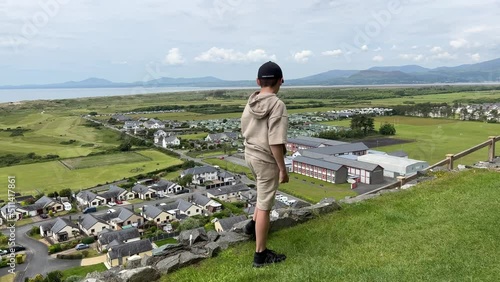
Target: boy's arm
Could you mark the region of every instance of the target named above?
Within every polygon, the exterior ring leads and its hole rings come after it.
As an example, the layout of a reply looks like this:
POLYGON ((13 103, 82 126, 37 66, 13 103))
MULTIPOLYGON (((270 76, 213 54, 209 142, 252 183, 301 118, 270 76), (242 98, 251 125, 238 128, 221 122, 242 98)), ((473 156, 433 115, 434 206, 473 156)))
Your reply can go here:
POLYGON ((275 160, 276 160, 278 166, 280 171, 279 178, 280 183, 288 183, 289 180, 288 175, 284 161, 284 144, 280 144, 276 145, 270 145, 271 150, 275 160))

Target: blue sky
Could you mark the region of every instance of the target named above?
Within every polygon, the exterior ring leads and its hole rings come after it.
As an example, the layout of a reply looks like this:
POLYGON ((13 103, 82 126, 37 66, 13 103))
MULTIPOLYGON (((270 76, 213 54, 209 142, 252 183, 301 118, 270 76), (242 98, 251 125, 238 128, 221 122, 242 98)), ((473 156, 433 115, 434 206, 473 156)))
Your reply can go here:
POLYGON ((499 58, 500 30, 499 1, 493 0, 466 1, 398 0, 381 1, 341 0, 284 1, 272 0, 203 0, 181 1, 159 0, 126 1, 110 0, 0 0, 0 85, 58 82, 98 77, 118 82, 144 81, 164 76, 173 77, 215 76, 227 80, 254 79, 259 65, 268 60, 275 60, 281 65, 287 78, 298 78, 333 69, 362 69, 374 66, 417 64, 426 67, 453 66, 499 58))

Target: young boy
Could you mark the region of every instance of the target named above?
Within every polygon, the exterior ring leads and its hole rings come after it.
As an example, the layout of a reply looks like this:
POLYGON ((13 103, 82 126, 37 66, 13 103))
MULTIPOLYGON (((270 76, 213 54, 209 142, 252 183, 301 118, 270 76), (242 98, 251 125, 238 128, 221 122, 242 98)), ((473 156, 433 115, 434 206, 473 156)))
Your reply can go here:
POLYGON ((275 252, 266 248, 268 234, 270 223, 270 211, 274 203, 275 194, 280 183, 287 183, 289 179, 284 162, 284 157, 286 150, 288 119, 286 107, 282 101, 276 96, 284 82, 281 68, 275 62, 267 62, 260 67, 258 71, 257 84, 261 87, 260 91, 253 93, 250 97, 241 118, 241 126, 242 134, 245 139, 245 159, 255 178, 257 191, 257 203, 253 218, 245 228, 245 234, 255 235, 256 243, 253 266, 260 267, 285 260, 286 256, 275 252))

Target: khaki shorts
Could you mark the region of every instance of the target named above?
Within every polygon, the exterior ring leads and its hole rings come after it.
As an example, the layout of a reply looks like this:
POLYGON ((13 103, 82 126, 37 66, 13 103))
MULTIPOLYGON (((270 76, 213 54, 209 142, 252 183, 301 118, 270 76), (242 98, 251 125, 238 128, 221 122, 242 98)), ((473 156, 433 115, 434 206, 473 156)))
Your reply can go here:
POLYGON ((251 170, 256 180, 257 196, 257 205, 256 207, 260 210, 270 211, 274 205, 275 195, 279 185, 279 168, 277 164, 270 163, 262 161, 246 155, 245 158, 247 164, 251 170))

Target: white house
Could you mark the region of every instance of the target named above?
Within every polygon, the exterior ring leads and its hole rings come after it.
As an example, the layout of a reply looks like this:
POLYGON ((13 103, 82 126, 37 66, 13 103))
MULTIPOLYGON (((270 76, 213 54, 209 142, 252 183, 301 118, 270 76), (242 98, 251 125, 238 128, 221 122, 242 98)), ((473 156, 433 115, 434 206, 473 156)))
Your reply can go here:
POLYGON ((123 129, 128 130, 136 130, 142 127, 143 123, 138 121, 126 121, 123 127, 123 129))
POLYGON ((223 132, 225 133, 221 133, 209 134, 205 139, 206 142, 213 142, 218 143, 224 141, 234 141, 238 139, 239 135, 238 133, 232 132, 223 132))
POLYGON ((200 185, 207 181, 211 181, 218 180, 218 171, 215 167, 209 166, 203 166, 199 167, 192 168, 185 170, 181 173, 181 177, 183 177, 186 175, 191 174, 193 177, 192 183, 200 185))
POLYGON ((153 193, 152 196, 153 197, 157 196, 162 197, 166 196, 168 194, 173 194, 182 190, 184 188, 183 187, 176 183, 162 179, 161 180, 153 184, 148 186, 149 190, 153 193))
POLYGON ((155 132, 154 137, 154 143, 156 144, 160 143, 160 137, 167 137, 170 135, 163 130, 159 130, 155 132))
POLYGON ((171 136, 169 137, 159 137, 159 142, 158 142, 163 148, 167 148, 173 146, 179 146, 180 144, 180 139, 175 136, 171 136))
POLYGON ((232 202, 239 201, 240 197, 240 192, 251 190, 245 184, 241 183, 240 184, 207 190, 207 197, 211 198, 215 198, 219 200, 224 201, 232 202))
POLYGON ((399 157, 387 155, 383 155, 367 154, 369 155, 359 156, 358 161, 375 164, 379 165, 384 168, 384 176, 389 177, 395 178, 398 176, 405 176, 413 174, 423 170, 429 166, 428 162, 418 160, 410 159, 399 157))
POLYGON ((90 191, 81 191, 76 195, 76 199, 79 204, 83 206, 90 207, 97 207, 97 206, 106 204, 106 199, 90 191))
POLYGON ((78 226, 68 219, 64 218, 59 218, 54 221, 49 222, 45 223, 40 226, 40 235, 44 237, 52 237, 53 240, 59 242, 66 241, 70 239, 75 237, 80 234, 80 230, 76 227, 78 226))
POLYGON ((154 119, 151 119, 143 123, 143 126, 148 129, 156 129, 165 128, 165 124, 162 122, 158 120, 154 119))

